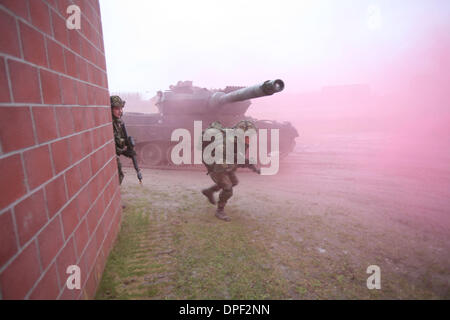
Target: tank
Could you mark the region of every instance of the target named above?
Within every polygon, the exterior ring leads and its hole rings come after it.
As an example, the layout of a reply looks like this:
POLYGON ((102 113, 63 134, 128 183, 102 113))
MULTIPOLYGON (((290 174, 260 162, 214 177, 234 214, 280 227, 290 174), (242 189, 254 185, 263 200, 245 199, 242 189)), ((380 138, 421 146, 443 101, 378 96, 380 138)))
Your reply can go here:
POLYGON ((169 166, 173 165, 171 158, 172 147, 179 142, 171 142, 172 132, 176 129, 183 128, 189 131, 193 141, 194 133, 194 121, 202 121, 202 129, 207 128, 212 121, 220 121, 225 127, 231 127, 241 120, 249 120, 254 122, 258 129, 279 129, 280 141, 280 159, 285 157, 295 148, 295 138, 299 136, 297 130, 288 122, 280 122, 269 120, 259 120, 245 115, 251 104, 251 99, 266 97, 278 93, 284 89, 284 81, 278 80, 269 80, 257 85, 246 87, 228 86, 224 89, 216 90, 193 86, 192 81, 180 81, 175 85, 170 86, 169 90, 163 91, 158 91, 156 105, 159 112, 151 114, 129 112, 124 114, 123 119, 126 125, 128 134, 136 140, 136 150, 140 166, 169 166))

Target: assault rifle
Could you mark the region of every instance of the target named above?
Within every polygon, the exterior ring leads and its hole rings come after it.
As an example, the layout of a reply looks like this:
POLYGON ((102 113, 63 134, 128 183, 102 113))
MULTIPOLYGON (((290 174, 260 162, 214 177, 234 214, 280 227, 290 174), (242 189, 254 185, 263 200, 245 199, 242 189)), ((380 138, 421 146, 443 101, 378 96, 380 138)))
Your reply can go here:
POLYGON ((125 125, 122 121, 122 129, 124 134, 126 138, 126 142, 125 143, 127 147, 127 149, 124 153, 124 155, 132 159, 134 168, 135 168, 137 174, 137 178, 138 178, 140 183, 142 184, 142 175, 140 170, 138 164, 136 157, 136 153, 134 149, 135 148, 135 144, 134 139, 130 136, 128 136, 125 125))

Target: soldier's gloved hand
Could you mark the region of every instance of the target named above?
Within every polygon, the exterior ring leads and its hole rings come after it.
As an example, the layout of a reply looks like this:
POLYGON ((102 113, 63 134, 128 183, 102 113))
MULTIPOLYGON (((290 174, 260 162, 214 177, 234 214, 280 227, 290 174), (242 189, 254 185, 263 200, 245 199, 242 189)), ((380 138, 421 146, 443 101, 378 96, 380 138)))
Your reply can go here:
POLYGON ((130 157, 136 156, 136 152, 134 150, 128 149, 126 150, 125 150, 123 154, 127 157, 132 158, 130 157))
POLYGON ((126 148, 122 148, 116 147, 116 153, 118 156, 123 155, 124 155, 124 154, 126 150, 126 148))

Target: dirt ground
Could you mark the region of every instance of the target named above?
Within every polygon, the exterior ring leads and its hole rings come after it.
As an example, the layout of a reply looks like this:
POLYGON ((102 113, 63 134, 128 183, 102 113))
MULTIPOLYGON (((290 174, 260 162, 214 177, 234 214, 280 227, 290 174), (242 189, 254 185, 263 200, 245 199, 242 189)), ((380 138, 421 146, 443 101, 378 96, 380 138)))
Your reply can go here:
POLYGON ((273 176, 260 176, 245 170, 238 171, 240 181, 227 208, 231 222, 224 222, 214 217, 215 208, 198 191, 211 184, 210 178, 202 171, 159 170, 143 169, 144 185, 139 186, 133 168, 125 168, 126 174, 122 190, 126 208, 121 232, 109 260, 97 295, 97 299, 419 299, 450 299, 450 149, 428 146, 425 153, 417 149, 420 144, 402 143, 403 149, 395 148, 391 138, 377 133, 329 134, 298 139, 296 150, 281 165, 280 173, 273 176), (370 265, 378 265, 381 271, 381 289, 368 290, 366 283, 369 276, 366 271, 370 265))

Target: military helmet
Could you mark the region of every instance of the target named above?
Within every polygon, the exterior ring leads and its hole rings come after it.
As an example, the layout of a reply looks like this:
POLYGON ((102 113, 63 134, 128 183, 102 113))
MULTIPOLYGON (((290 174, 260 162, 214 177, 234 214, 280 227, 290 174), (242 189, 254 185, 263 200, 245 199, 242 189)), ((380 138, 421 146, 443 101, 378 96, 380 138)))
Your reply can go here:
POLYGON ((216 121, 212 122, 209 126, 209 128, 214 128, 219 130, 223 130, 224 128, 222 124, 218 121, 216 121))
POLYGON ((242 129, 244 132, 248 130, 252 129, 256 131, 257 129, 254 123, 248 120, 244 120, 240 121, 232 128, 237 129, 242 129))
POLYGON ((118 107, 123 108, 125 104, 125 100, 124 102, 119 96, 115 95, 110 97, 111 107, 118 107))

